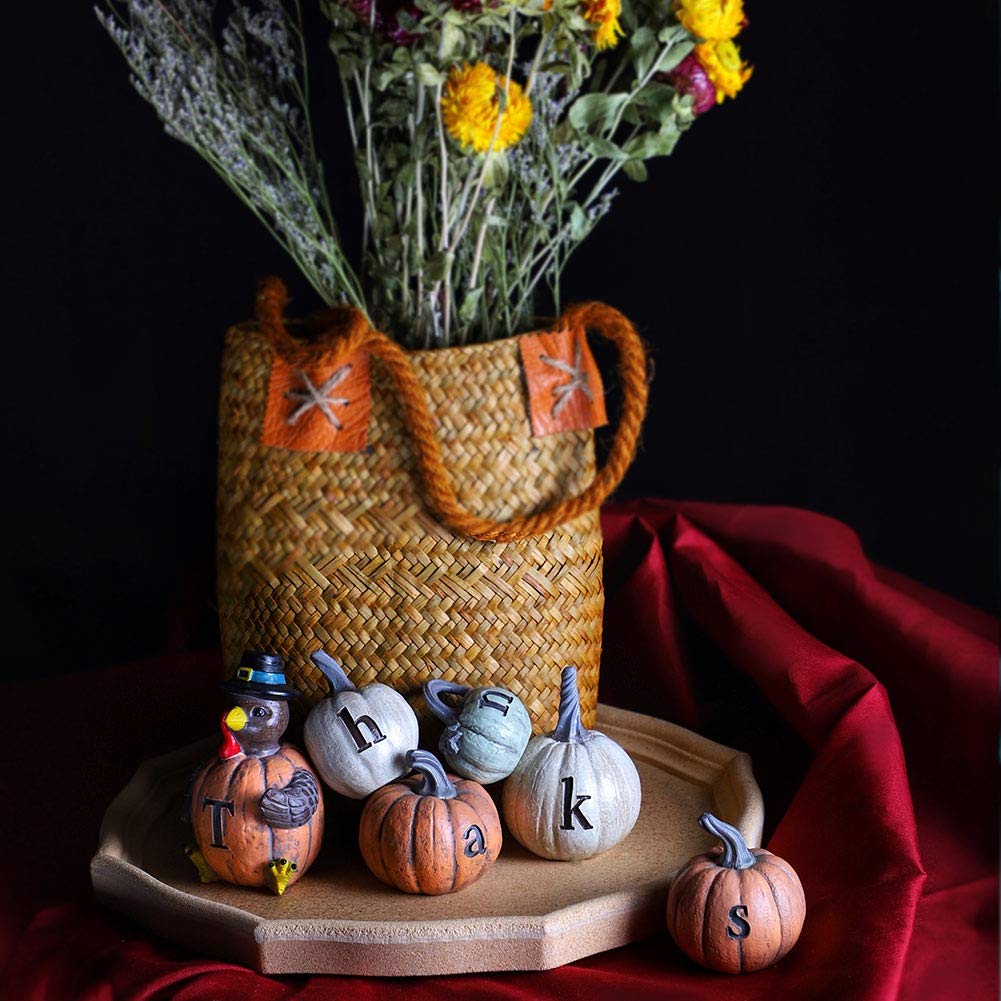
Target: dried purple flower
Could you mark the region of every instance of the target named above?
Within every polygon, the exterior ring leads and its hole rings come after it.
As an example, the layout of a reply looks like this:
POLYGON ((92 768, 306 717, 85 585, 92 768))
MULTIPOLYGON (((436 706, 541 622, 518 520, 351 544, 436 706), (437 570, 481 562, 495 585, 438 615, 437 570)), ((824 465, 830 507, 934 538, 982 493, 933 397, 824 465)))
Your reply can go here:
POLYGON ((679 93, 693 96, 693 110, 696 115, 704 113, 716 104, 716 91, 704 68, 693 55, 688 55, 676 68, 666 75, 667 80, 679 93))
MULTIPOLYGON (((395 12, 386 16, 383 31, 386 38, 393 43, 399 46, 409 46, 419 37, 418 33, 412 32, 404 28, 400 24, 395 12)), ((420 11, 409 2, 399 8, 415 19, 420 18, 420 11)))
POLYGON ((420 12, 412 3, 395 0, 342 0, 343 5, 353 11, 364 24, 373 24, 376 35, 397 45, 408 46, 418 37, 417 33, 407 30, 401 26, 397 15, 401 10, 415 19, 420 19, 420 12))

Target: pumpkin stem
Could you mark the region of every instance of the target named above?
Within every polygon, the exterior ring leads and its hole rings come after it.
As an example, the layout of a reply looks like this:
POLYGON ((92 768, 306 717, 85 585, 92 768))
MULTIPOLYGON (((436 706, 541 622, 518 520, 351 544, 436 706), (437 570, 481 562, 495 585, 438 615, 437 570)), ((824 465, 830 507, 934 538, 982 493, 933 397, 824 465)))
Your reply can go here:
POLYGON ((423 782, 417 793, 422 796, 433 796, 443 799, 453 798, 458 794, 454 785, 446 774, 441 764, 435 755, 427 751, 416 749, 407 752, 407 762, 412 770, 420 772, 423 778, 423 782))
POLYGON ((426 704, 432 713, 445 724, 450 724, 456 721, 458 717, 458 712, 442 700, 441 695, 455 696, 461 698, 471 691, 470 687, 457 683, 439 679, 434 679, 427 681, 423 687, 423 692, 426 704))
POLYGON ((577 679, 577 669, 572 666, 565 666, 561 674, 561 688, 558 720, 557 725, 551 735, 554 740, 569 743, 582 743, 588 739, 589 733, 583 725, 581 719, 580 700, 577 679))
POLYGON ((321 649, 311 654, 310 658, 328 680, 330 687, 330 694, 356 690, 356 686, 351 682, 340 664, 321 649))
POLYGON ((717 864, 721 867, 737 870, 749 868, 756 864, 756 859, 749 849, 744 838, 736 828, 720 820, 712 814, 707 812, 700 817, 698 822, 702 828, 722 842, 724 847, 723 853, 717 864))

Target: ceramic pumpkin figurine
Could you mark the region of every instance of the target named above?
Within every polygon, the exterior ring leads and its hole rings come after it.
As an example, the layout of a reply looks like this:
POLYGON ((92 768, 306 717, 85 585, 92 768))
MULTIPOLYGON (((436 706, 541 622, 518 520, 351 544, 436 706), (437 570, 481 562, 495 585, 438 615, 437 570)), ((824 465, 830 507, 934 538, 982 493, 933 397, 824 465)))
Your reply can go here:
POLYGON ((446 726, 439 743, 439 749, 449 767, 460 776, 485 784, 496 782, 506 778, 518 763, 532 733, 531 720, 523 704, 514 694, 501 687, 481 687, 474 689, 464 685, 437 679, 426 682, 423 689, 427 706, 446 726), (452 708, 441 696, 451 696, 459 701, 458 708, 452 708))
POLYGON ((378 879, 405 892, 437 895, 461 889, 480 878, 498 857, 502 843, 500 820, 490 795, 477 782, 448 776, 435 756, 424 750, 412 750, 407 759, 417 774, 386 785, 371 796, 362 811, 358 843, 367 866, 378 879))
POLYGON ((418 719, 406 699, 389 686, 375 683, 357 689, 350 681, 339 663, 321 650, 310 656, 330 683, 331 696, 313 707, 307 718, 304 729, 304 740, 311 758, 324 782, 337 792, 354 799, 360 799, 411 770, 405 757, 407 752, 418 745, 418 719))
POLYGON ((562 674, 558 724, 552 733, 532 737, 519 763, 503 785, 503 812, 510 832, 525 847, 544 858, 569 861, 590 858, 616 845, 628 835, 639 814, 642 788, 636 768, 623 748, 604 734, 583 728, 575 667, 565 667, 562 674))
POLYGON ((217 753, 196 772, 188 792, 187 811, 197 846, 185 849, 204 883, 218 878, 244 886, 267 886, 280 895, 310 867, 320 848, 324 824, 323 802, 316 777, 306 759, 293 746, 279 742, 289 722, 288 702, 300 693, 286 683, 283 661, 277 655, 250 651, 243 656, 235 678, 221 687, 234 698, 222 719, 223 742, 217 753))
POLYGON ((799 937, 805 917, 805 896, 797 874, 784 860, 760 848, 750 851, 738 830, 706 812, 699 819, 700 826, 723 842, 723 848, 695 857, 680 870, 670 888, 667 909, 667 926, 676 944, 695 962, 721 972, 734 973, 756 971, 777 962, 791 949, 799 937))

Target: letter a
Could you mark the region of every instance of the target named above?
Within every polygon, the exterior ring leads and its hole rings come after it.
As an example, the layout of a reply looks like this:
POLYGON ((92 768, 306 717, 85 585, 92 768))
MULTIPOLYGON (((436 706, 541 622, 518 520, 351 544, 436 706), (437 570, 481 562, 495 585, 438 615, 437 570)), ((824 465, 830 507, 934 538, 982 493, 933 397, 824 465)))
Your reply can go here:
POLYGON ((487 850, 481 829, 475 825, 471 825, 464 833, 463 838, 466 843, 463 850, 464 855, 471 858, 479 855, 486 854, 487 850))
POLYGON ((591 795, 577 795, 574 800, 574 780, 572 776, 561 778, 561 783, 563 787, 563 803, 562 820, 560 830, 575 830, 572 819, 576 817, 580 824, 582 829, 587 830, 593 829, 593 825, 588 821, 581 809, 581 804, 590 799, 591 795))

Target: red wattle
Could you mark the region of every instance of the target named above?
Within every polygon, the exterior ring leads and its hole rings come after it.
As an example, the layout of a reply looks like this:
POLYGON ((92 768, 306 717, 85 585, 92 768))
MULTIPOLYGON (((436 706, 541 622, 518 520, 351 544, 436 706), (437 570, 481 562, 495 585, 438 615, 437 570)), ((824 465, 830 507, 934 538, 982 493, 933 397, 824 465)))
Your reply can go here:
POLYGON ((224 713, 221 719, 221 728, 223 735, 223 742, 218 751, 218 756, 224 760, 243 752, 233 733, 226 723, 226 713, 224 713))

